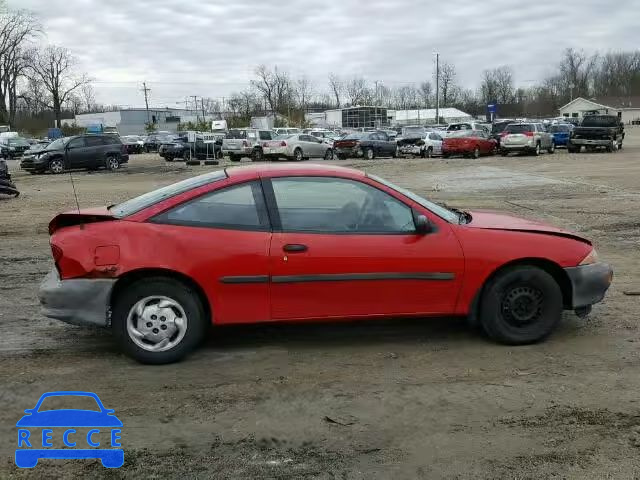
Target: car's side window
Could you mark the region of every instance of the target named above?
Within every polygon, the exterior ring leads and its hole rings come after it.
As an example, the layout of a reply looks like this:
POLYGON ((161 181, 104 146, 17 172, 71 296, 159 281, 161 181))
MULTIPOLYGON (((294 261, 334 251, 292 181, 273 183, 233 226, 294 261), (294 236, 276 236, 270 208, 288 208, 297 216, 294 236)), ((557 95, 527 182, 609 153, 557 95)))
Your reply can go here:
POLYGON ((259 135, 260 140, 271 140, 272 138, 271 132, 267 131, 261 131, 260 130, 259 135))
POLYGON ((383 191, 361 182, 346 179, 326 177, 288 177, 271 179, 281 225, 283 231, 323 233, 382 234, 408 234, 416 231, 411 208, 383 191))
POLYGON ((247 230, 268 230, 270 227, 261 187, 259 182, 251 182, 214 191, 170 209, 149 220, 154 223, 202 227, 247 230))
POLYGON ((102 146, 104 145, 103 141, 101 137, 87 137, 86 140, 86 146, 89 147, 95 147, 102 146))
POLYGON ((85 139, 81 137, 82 138, 77 138, 70 141, 67 146, 70 149, 82 148, 85 147, 85 139))

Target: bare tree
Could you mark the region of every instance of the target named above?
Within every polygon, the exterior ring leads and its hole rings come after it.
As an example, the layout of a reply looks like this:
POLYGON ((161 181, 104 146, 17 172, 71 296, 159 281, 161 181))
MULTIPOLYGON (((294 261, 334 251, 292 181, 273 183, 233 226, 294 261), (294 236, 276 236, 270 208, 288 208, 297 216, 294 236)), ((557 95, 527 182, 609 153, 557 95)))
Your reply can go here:
POLYGON ((0 116, 3 121, 9 120, 10 125, 14 123, 18 97, 17 87, 19 79, 24 75, 28 64, 31 60, 30 51, 28 44, 40 31, 40 26, 34 14, 27 10, 10 10, 0 1, 0 116))
POLYGON ((82 101, 83 105, 83 109, 87 112, 93 112, 96 110, 96 106, 95 93, 93 87, 90 82, 85 84, 81 86, 80 91, 80 97, 82 101))
POLYGON ((443 63, 440 68, 440 92, 442 99, 442 106, 445 107, 454 102, 453 102, 455 94, 455 81, 457 73, 454 64, 443 63))
POLYGON ((480 88, 484 103, 496 102, 500 104, 505 104, 513 102, 514 96, 514 92, 513 75, 512 71, 509 67, 504 66, 493 69, 484 71, 482 83, 480 88))
POLYGON ((589 57, 584 51, 578 51, 571 48, 567 48, 564 53, 562 61, 560 64, 560 76, 564 85, 565 93, 570 93, 570 96, 574 98, 578 96, 589 96, 591 90, 593 78, 599 55, 595 54, 589 57))
POLYGON ((335 98, 336 108, 340 109, 341 103, 341 95, 344 89, 343 83, 337 75, 330 73, 328 77, 329 86, 334 97, 335 98))
POLYGON ((430 108, 433 92, 432 85, 429 81, 425 81, 420 84, 419 94, 421 99, 422 106, 426 108, 430 108))
POLYGON ((76 61, 70 52, 65 48, 51 45, 41 50, 37 51, 31 68, 34 76, 43 83, 44 87, 50 96, 50 103, 49 107, 53 110, 57 126, 61 126, 61 117, 62 107, 68 99, 71 94, 84 85, 89 83, 89 79, 84 75, 77 75, 75 71, 76 61))
POLYGON ((258 91, 273 113, 285 113, 285 110, 289 108, 291 104, 294 91, 292 82, 287 73, 278 70, 277 65, 272 72, 264 65, 260 65, 255 71, 257 79, 251 81, 251 85, 258 91))
POLYGON ((304 75, 296 81, 296 90, 300 105, 300 107, 304 115, 307 109, 307 105, 312 95, 313 86, 309 78, 304 75))
POLYGON ((346 91, 350 104, 354 106, 361 103, 365 103, 370 96, 369 88, 365 79, 361 77, 354 77, 346 83, 345 91, 346 91))

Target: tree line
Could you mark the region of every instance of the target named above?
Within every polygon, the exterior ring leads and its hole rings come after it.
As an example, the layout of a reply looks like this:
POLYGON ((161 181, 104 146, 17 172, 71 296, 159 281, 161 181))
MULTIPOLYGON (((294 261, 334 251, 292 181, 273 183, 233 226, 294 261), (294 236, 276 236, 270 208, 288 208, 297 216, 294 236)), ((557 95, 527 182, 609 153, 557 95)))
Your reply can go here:
MULTIPOLYGON (((119 107, 97 104, 89 75, 79 70, 77 59, 64 47, 46 43, 43 27, 34 13, 24 9, 10 9, 4 0, 0 0, 0 124, 42 130, 78 113, 114 110, 119 107)), ((480 83, 477 89, 466 88, 460 84, 455 64, 444 62, 439 70, 440 108, 453 107, 474 115, 484 115, 488 103, 498 103, 501 116, 539 116, 556 115, 559 107, 576 97, 617 97, 622 99, 640 95, 640 50, 589 54, 584 51, 567 48, 556 64, 550 66, 553 72, 537 84, 525 88, 516 86, 513 69, 507 65, 480 71, 480 83)), ((436 108, 435 76, 422 81, 388 86, 383 82, 371 82, 361 75, 345 76, 337 72, 329 72, 326 79, 312 79, 305 75, 295 78, 277 66, 259 65, 246 88, 225 98, 201 98, 193 109, 202 113, 226 118, 231 126, 247 125, 252 115, 277 114, 280 122, 302 125, 308 112, 359 105, 373 105, 394 109, 436 108)))

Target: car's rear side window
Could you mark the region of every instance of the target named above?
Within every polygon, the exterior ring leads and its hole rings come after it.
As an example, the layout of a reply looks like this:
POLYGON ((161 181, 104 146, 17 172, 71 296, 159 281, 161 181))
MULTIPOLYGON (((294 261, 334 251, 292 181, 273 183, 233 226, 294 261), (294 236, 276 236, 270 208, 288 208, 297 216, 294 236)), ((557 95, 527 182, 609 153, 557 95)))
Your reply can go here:
POLYGON ((103 141, 101 137, 87 137, 85 138, 86 146, 89 147, 95 147, 102 146, 104 145, 103 141))
POLYGON ((269 230, 270 226, 261 187, 259 182, 252 182, 220 189, 179 205, 158 215, 150 221, 154 223, 201 227, 247 230, 269 230))

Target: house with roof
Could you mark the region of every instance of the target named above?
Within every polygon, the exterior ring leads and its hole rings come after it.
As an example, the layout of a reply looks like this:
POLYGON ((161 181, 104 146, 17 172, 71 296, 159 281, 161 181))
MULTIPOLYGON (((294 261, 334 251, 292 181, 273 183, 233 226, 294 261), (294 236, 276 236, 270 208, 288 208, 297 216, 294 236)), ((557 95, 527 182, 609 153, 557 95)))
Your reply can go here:
POLYGON ((640 124, 640 96, 632 96, 628 97, 608 97, 588 98, 579 97, 573 100, 559 109, 560 116, 567 118, 580 118, 590 114, 609 114, 618 115, 625 124, 635 123, 640 124))

